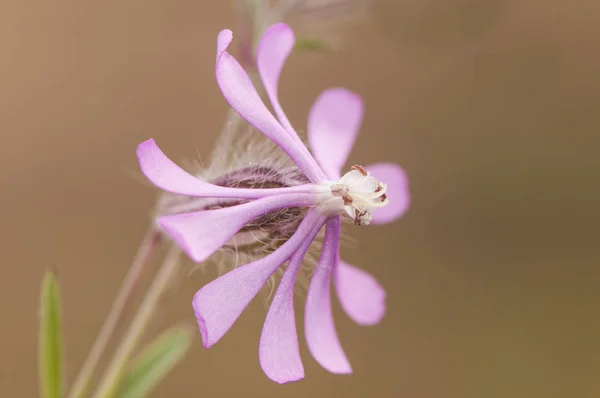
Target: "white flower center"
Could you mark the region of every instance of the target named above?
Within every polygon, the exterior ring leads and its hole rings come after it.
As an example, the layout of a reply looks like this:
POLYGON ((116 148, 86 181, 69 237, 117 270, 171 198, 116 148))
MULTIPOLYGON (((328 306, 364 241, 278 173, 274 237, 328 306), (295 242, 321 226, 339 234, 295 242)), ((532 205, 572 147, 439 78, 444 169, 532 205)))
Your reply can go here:
POLYGON ((371 212, 375 209, 387 205, 388 201, 385 193, 387 188, 385 184, 380 182, 360 165, 352 166, 352 170, 336 181, 328 181, 322 184, 322 188, 323 199, 319 201, 326 212, 338 214, 345 211, 354 221, 356 225, 369 225, 372 217, 371 212))

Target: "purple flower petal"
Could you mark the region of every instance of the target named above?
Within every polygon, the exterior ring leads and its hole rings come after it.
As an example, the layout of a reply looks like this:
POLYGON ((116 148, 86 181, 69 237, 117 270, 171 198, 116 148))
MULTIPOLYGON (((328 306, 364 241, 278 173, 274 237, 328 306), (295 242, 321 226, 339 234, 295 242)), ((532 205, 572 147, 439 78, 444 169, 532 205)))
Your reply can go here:
POLYGON ((178 166, 164 155, 152 138, 138 145, 137 153, 141 169, 145 176, 155 185, 164 190, 178 194, 202 197, 225 198, 234 198, 251 199, 280 194, 291 193, 308 193, 315 190, 310 184, 285 188, 261 189, 245 189, 224 187, 213 185, 193 176, 178 166))
POLYGON ((330 292, 331 274, 338 259, 339 243, 341 230, 339 216, 328 220, 326 226, 325 239, 320 259, 312 278, 307 297, 305 311, 305 333, 308 346, 313 356, 324 368, 333 373, 344 374, 352 374, 352 369, 338 338, 332 314, 330 292))
POLYGON ((220 56, 226 51, 233 38, 233 34, 231 30, 226 29, 221 31, 220 32, 217 38, 217 44, 216 61, 214 62, 218 63, 219 61, 220 56))
MULTIPOLYGON (((291 28, 286 23, 277 23, 266 29, 262 36, 258 46, 257 55, 257 66, 263 85, 278 119, 281 124, 296 143, 297 146, 302 149, 306 156, 312 158, 312 156, 289 121, 279 102, 278 95, 278 84, 282 69, 294 46, 295 42, 295 36, 291 28)), ((312 165, 319 167, 316 162, 312 165)))
POLYGON ((394 221, 403 215, 408 210, 410 203, 410 196, 407 175, 401 167, 392 163, 379 163, 366 166, 367 170, 380 181, 387 184, 387 189, 386 194, 389 201, 388 205, 374 210, 372 214, 372 223, 379 224, 388 223, 394 221))
POLYGON ((379 323, 385 314, 386 308, 385 300, 386 294, 384 290, 373 276, 365 271, 339 260, 334 273, 334 280, 338 296, 342 306, 345 311, 356 323, 367 326, 379 323))
POLYGON ((251 124, 273 141, 286 152, 311 181, 318 182, 325 178, 323 172, 304 146, 299 144, 293 137, 275 118, 268 110, 253 85, 249 77, 238 62, 226 50, 232 38, 232 33, 228 29, 219 33, 217 48, 216 78, 219 86, 224 96, 232 108, 251 124))
POLYGON ((336 180, 340 178, 342 169, 352 148, 362 121, 363 107, 361 97, 344 88, 333 88, 324 91, 317 99, 313 105, 309 115, 307 132, 311 150, 329 179, 336 180))
POLYGON ((272 380, 281 384, 301 380, 304 376, 304 370, 299 351, 294 312, 294 284, 303 258, 311 243, 324 223, 324 218, 305 240, 291 257, 287 268, 281 280, 272 302, 264 324, 259 347, 259 355, 261 367, 267 376, 272 380))
POLYGON ((294 46, 295 38, 293 31, 284 23, 278 23, 270 27, 264 32, 258 45, 257 58, 257 67, 262 81, 277 117, 284 128, 297 137, 296 133, 282 109, 278 99, 278 83, 282 69, 294 46))
POLYGON ((314 195, 281 195, 268 197, 242 204, 213 210, 206 210, 159 217, 158 221, 167 233, 190 258, 196 262, 202 262, 222 246, 250 221, 270 211, 287 207, 306 206, 313 203, 314 195))
POLYGON ((314 210, 309 212, 292 237, 273 253, 261 259, 237 268, 208 284, 198 291, 193 300, 193 307, 205 348, 208 348, 215 344, 230 328, 250 302, 257 294, 269 278, 284 262, 288 260, 314 230, 318 231, 323 224, 325 218, 314 210))

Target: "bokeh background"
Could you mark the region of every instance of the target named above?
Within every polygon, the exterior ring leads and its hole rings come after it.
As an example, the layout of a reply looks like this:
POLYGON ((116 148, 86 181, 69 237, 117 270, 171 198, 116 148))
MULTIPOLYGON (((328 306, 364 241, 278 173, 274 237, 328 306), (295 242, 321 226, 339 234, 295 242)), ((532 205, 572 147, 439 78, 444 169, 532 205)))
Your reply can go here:
MULTIPOLYGON (((593 0, 383 0, 375 3, 370 17, 339 31, 341 45, 338 52, 293 55, 283 74, 279 94, 292 122, 302 130, 310 104, 323 88, 345 85, 365 97, 365 123, 349 163, 395 161, 404 166, 411 178, 413 207, 402 220, 392 225, 348 230, 359 243, 342 251, 345 259, 374 273, 388 290, 388 314, 381 325, 367 329, 354 324, 335 306, 338 330, 356 373, 350 377, 330 375, 313 361, 300 337, 307 379, 280 387, 263 376, 258 363, 257 346, 265 312, 261 301, 254 303, 219 344, 205 351, 198 340, 185 360, 154 393, 155 397, 296 397, 527 398, 590 398, 600 396, 600 261, 599 231, 600 169, 599 145, 600 61, 598 46, 600 3, 593 0)), ((233 3, 183 0, 55 0, 5 0, 0 3, 0 315, 0 391, 4 397, 36 397, 37 296, 44 268, 57 267, 63 289, 68 376, 71 381, 85 358, 147 226, 155 191, 139 178, 134 147, 151 136, 175 159, 208 156, 228 110, 213 78, 215 41, 218 30, 235 25, 233 3)), ((214 271, 191 273, 183 269, 181 281, 166 298, 151 331, 156 332, 178 320, 194 321, 189 303, 195 290, 215 277, 214 271)))

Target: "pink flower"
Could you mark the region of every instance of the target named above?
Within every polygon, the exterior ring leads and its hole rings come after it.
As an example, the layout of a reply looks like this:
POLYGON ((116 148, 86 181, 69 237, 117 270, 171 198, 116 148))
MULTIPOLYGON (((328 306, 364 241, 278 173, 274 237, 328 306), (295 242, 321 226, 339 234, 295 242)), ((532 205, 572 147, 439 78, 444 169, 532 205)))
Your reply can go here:
POLYGON ((213 346, 227 331, 276 270, 289 261, 268 312, 260 340, 259 353, 261 367, 267 376, 278 383, 297 381, 305 376, 299 352, 293 305, 295 279, 304 256, 318 232, 325 226, 325 236, 322 251, 308 290, 305 311, 305 333, 309 349, 316 360, 331 373, 351 374, 351 367, 338 339, 331 312, 330 287, 332 275, 338 296, 344 310, 357 324, 368 325, 379 323, 385 312, 385 292, 372 275, 339 259, 341 217, 351 217, 357 225, 391 222, 401 216, 409 205, 407 179, 402 169, 395 164, 381 163, 363 167, 357 166, 343 175, 341 170, 353 145, 362 119, 363 107, 359 96, 341 88, 329 89, 322 93, 313 105, 308 121, 308 137, 314 157, 302 142, 285 115, 278 101, 277 86, 281 70, 294 45, 294 34, 286 24, 277 24, 267 29, 260 42, 257 57, 258 71, 277 118, 269 112, 245 71, 226 50, 232 40, 232 31, 226 30, 220 32, 217 43, 216 78, 225 98, 238 113, 286 152, 311 183, 289 187, 265 189, 248 189, 217 186, 192 176, 168 159, 151 139, 140 144, 137 152, 142 171, 157 186, 172 193, 205 198, 229 198, 244 199, 243 203, 224 208, 164 216, 157 220, 170 237, 196 262, 202 262, 221 247, 249 222, 273 210, 294 207, 308 207, 308 212, 292 236, 274 252, 254 262, 238 267, 200 289, 194 297, 193 306, 205 347, 213 346))

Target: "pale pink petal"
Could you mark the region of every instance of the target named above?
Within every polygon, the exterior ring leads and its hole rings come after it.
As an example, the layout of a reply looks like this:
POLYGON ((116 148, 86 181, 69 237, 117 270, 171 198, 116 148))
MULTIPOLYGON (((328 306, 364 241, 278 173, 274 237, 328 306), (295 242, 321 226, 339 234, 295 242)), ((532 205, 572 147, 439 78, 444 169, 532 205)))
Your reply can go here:
POLYGON ((331 274, 338 259, 340 232, 340 225, 339 216, 328 221, 326 225, 325 238, 319 262, 312 277, 306 301, 305 314, 305 333, 308 347, 313 356, 324 368, 333 373, 344 374, 352 374, 352 368, 344 352, 337 335, 332 314, 330 292, 331 274))
POLYGON ((342 306, 345 311, 356 323, 367 326, 379 323, 385 314, 386 308, 386 295, 385 291, 373 276, 365 271, 339 260, 334 273, 334 280, 338 296, 342 306))
POLYGON ((225 30, 219 34, 217 47, 216 80, 224 96, 232 108, 246 120, 278 145, 292 159, 311 181, 316 182, 323 180, 325 176, 316 162, 303 145, 298 145, 297 141, 276 119, 269 111, 252 84, 251 80, 238 62, 226 50, 232 38, 231 31, 225 30))
POLYGON ((218 35, 217 42, 216 63, 220 62, 219 61, 220 56, 226 51, 233 38, 233 34, 231 30, 227 29, 221 31, 218 35))
POLYGON ((296 134, 281 106, 278 99, 278 83, 282 69, 295 44, 295 37, 293 31, 285 23, 278 23, 268 28, 263 34, 259 43, 257 53, 257 67, 263 84, 276 114, 283 127, 294 135, 296 134))
POLYGON ((294 285, 301 259, 293 258, 285 271, 271 305, 264 324, 259 347, 259 355, 261 367, 266 375, 272 380, 281 384, 302 379, 304 375, 304 370, 299 350, 294 311, 294 285))
POLYGON ((297 274, 304 256, 312 241, 319 231, 323 224, 324 218, 318 228, 314 229, 292 256, 275 294, 264 324, 259 347, 259 356, 262 369, 270 379, 280 384, 299 380, 304 377, 304 370, 299 351, 294 312, 294 286, 297 274))
POLYGON ((310 147, 315 157, 329 179, 339 179, 342 169, 353 146, 362 121, 363 111, 363 106, 361 97, 344 88, 333 88, 324 91, 317 99, 313 105, 309 115, 307 134, 310 147))
POLYGON ((235 321, 260 290, 269 278, 305 241, 310 236, 323 225, 324 219, 317 211, 309 211, 293 236, 273 253, 261 259, 237 268, 208 284, 198 291, 194 297, 193 306, 205 348, 208 348, 216 343, 231 327, 235 321))
POLYGON ((281 124, 306 155, 312 159, 312 156, 289 121, 279 102, 278 95, 278 84, 282 69, 295 44, 295 36, 291 28, 286 23, 277 23, 266 29, 262 36, 258 46, 257 55, 257 66, 263 85, 278 119, 281 124))
POLYGON ((217 209, 178 214, 159 217, 158 221, 161 226, 172 239, 195 262, 202 262, 222 246, 238 232, 241 228, 254 219, 273 210, 289 207, 306 206, 312 204, 314 195, 294 195, 288 194, 268 197, 238 205, 217 209))
POLYGON ((387 185, 387 189, 386 193, 389 203, 387 206, 374 210, 372 214, 372 223, 379 224, 388 223, 394 221, 403 215, 408 209, 410 205, 410 196, 407 176, 404 170, 398 165, 391 163, 379 163, 366 166, 366 169, 376 178, 387 185))
POLYGON ((221 191, 223 187, 214 186, 195 177, 185 171, 165 156, 163 152, 158 147, 152 138, 138 145, 137 150, 137 154, 141 169, 145 176, 156 186, 167 191, 179 194, 198 196, 213 196, 221 191))
POLYGON ((178 166, 164 155, 152 138, 138 145, 137 154, 142 172, 156 186, 164 190, 178 194, 202 197, 225 198, 236 198, 251 199, 287 193, 308 193, 314 191, 314 187, 309 184, 284 188, 262 189, 245 189, 224 187, 213 185, 193 176, 178 166))

